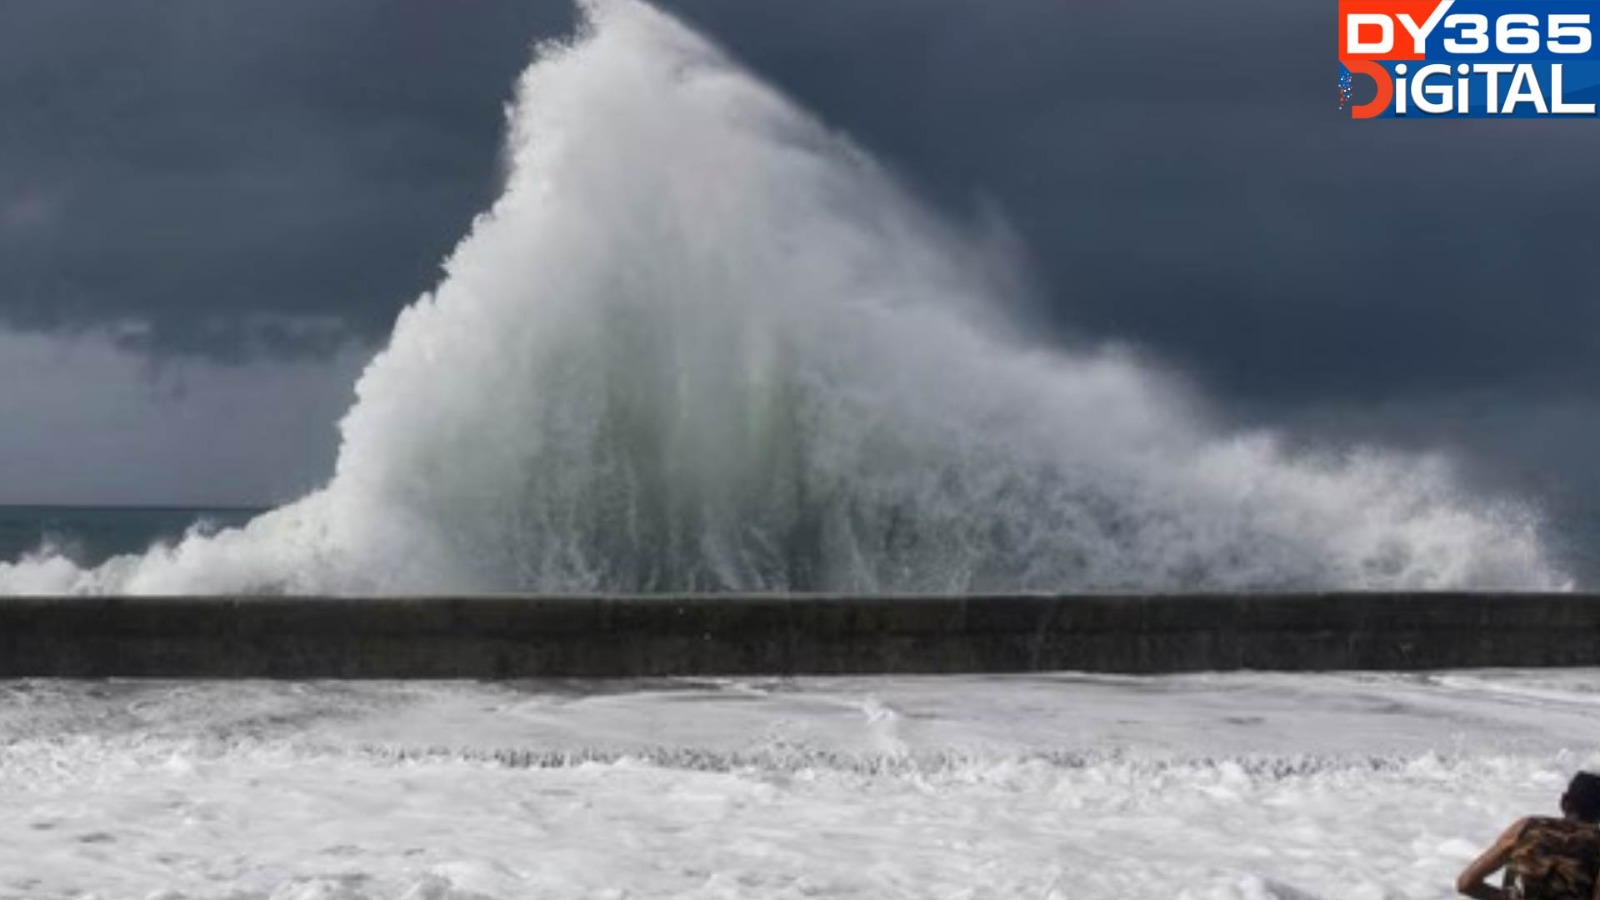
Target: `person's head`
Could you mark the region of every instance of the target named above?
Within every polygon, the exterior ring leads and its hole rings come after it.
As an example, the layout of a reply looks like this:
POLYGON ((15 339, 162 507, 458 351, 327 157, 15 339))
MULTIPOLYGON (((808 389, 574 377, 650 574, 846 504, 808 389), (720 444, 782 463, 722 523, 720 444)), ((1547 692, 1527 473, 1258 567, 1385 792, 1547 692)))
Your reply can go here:
POLYGON ((1561 799, 1561 810, 1567 817, 1590 823, 1600 823, 1600 775, 1580 771, 1573 777, 1561 799))

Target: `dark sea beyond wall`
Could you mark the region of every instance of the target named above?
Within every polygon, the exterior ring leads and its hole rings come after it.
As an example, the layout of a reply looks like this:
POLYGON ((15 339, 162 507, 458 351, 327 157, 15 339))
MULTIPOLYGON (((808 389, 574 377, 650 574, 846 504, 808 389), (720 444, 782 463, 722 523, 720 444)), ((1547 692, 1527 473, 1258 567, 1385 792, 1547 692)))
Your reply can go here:
POLYGON ((175 542, 194 529, 205 533, 241 525, 262 511, 256 508, 165 506, 0 506, 0 560, 15 560, 43 550, 64 555, 80 565, 97 566, 113 556, 146 552, 153 544, 175 542))

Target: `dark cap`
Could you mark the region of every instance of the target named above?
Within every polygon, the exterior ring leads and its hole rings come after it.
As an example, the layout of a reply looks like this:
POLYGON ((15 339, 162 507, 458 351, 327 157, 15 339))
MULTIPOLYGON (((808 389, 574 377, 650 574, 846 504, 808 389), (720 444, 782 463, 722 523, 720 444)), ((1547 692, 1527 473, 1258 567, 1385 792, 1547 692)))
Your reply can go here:
POLYGON ((1600 821, 1600 775, 1581 771, 1574 775, 1563 796, 1563 806, 1578 818, 1591 822, 1600 821))

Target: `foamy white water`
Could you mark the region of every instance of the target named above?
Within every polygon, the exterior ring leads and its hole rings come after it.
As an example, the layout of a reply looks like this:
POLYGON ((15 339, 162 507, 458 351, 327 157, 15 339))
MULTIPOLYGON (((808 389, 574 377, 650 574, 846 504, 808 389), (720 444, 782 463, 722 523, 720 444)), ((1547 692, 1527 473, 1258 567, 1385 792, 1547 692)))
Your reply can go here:
POLYGON ((1003 314, 1017 272, 983 240, 935 218, 871 161, 671 18, 635 0, 590 3, 587 28, 568 46, 545 48, 521 80, 509 116, 507 188, 452 255, 444 281, 401 315, 388 346, 367 368, 346 418, 336 474, 322 491, 233 532, 191 539, 88 571, 50 553, 0 566, 0 592, 422 592, 440 590, 728 590, 961 591, 997 589, 1332 587, 1342 588, 1567 587, 1568 579, 1546 553, 1529 509, 1465 496, 1442 463, 1370 450, 1291 459, 1271 436, 1220 433, 1183 389, 1117 352, 1021 351, 1003 314))
POLYGON ((539 685, 10 682, 0 686, 0 896, 15 897, 515 900, 589 897, 1108 898, 1444 898, 1458 869, 1516 815, 1549 811, 1572 769, 1600 765, 1600 672, 1497 673, 1426 676, 1225 675, 1147 678, 1063 676, 539 685))

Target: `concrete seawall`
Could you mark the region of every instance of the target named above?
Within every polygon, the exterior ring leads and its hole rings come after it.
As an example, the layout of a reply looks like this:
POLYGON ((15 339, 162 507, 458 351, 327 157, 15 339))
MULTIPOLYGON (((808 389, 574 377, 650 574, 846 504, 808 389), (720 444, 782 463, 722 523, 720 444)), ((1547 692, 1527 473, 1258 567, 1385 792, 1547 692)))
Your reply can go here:
POLYGON ((417 678, 636 677, 680 675, 1014 672, 1058 670, 1140 673, 1249 669, 1274 670, 1407 669, 1600 665, 1600 595, 1416 594, 1369 593, 1304 595, 1122 595, 918 597, 758 596, 355 598, 0 598, 0 677, 417 678))

